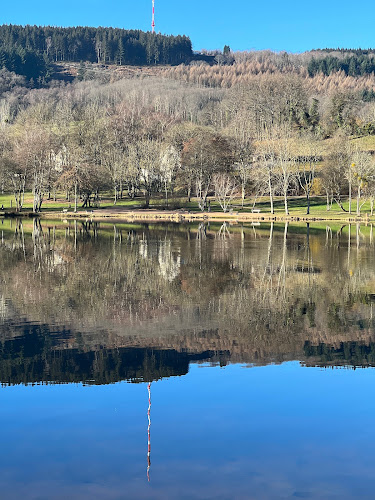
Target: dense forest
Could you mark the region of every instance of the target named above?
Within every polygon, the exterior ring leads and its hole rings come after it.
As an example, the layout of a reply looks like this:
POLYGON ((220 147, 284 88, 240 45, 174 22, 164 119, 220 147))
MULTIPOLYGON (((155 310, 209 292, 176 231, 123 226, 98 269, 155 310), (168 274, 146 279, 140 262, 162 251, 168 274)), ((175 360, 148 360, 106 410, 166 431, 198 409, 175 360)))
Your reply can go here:
POLYGON ((192 48, 190 39, 185 36, 168 36, 135 30, 128 30, 113 28, 102 28, 80 27, 68 28, 9 25, 1 25, 0 30, 0 67, 4 67, 9 70, 33 79, 46 80, 49 76, 48 66, 50 62, 94 62, 102 64, 133 65, 181 64, 190 62, 192 55, 192 48))
POLYGON ((34 51, 26 49, 20 46, 15 46, 11 47, 0 45, 0 67, 16 74, 25 76, 28 80, 34 80, 36 84, 41 85, 46 83, 50 75, 48 59, 34 51))
MULTIPOLYGON (((0 66, 33 80, 34 84, 45 84, 51 76, 50 63, 82 62, 120 65, 169 65, 188 64, 192 61, 197 62, 204 61, 221 65, 234 65, 254 57, 254 53, 231 53, 228 45, 224 46, 224 51, 207 51, 203 54, 193 54, 191 40, 185 36, 169 36, 136 30, 129 30, 105 27, 69 27, 0 25, 0 66)), ((326 76, 339 72, 353 77, 373 74, 375 70, 375 49, 343 49, 320 49, 298 55, 294 54, 280 53, 277 63, 278 69, 281 66, 300 70, 305 69, 310 77, 321 74, 326 76)))
POLYGON ((320 59, 312 58, 308 65, 308 70, 310 77, 320 73, 325 75, 329 75, 334 72, 343 71, 346 75, 355 76, 370 74, 375 72, 375 53, 370 55, 364 54, 346 56, 342 59, 331 55, 320 59))

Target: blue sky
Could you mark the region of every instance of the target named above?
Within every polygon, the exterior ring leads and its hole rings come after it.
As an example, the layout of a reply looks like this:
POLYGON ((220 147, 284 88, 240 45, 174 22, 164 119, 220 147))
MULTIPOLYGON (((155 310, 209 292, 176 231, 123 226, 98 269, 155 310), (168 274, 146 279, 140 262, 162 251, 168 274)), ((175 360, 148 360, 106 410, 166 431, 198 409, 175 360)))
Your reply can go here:
MULTIPOLYGON (((371 0, 355 3, 344 0, 316 0, 312 2, 289 0, 250 1, 246 0, 190 0, 185 2, 168 0, 156 0, 156 29, 162 33, 190 35, 195 50, 203 48, 211 49, 223 48, 224 44, 229 44, 233 50, 267 49, 299 52, 313 48, 334 47, 375 47, 375 40, 373 22, 375 11, 375 3, 371 0)), ((33 0, 14 0, 3 3, 0 15, 0 23, 70 26, 74 25, 111 26, 149 30, 151 21, 151 0, 63 0, 33 0)))

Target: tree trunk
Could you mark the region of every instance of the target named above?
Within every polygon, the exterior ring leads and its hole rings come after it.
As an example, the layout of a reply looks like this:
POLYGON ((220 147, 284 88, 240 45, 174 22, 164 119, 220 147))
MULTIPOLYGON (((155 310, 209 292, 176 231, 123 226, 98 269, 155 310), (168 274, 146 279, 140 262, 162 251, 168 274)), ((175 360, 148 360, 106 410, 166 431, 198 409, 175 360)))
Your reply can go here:
POLYGON ((135 193, 134 184, 132 183, 130 184, 128 184, 128 196, 132 199, 134 199, 135 195, 135 193))
POLYGON ((358 188, 357 199, 357 206, 356 213, 358 217, 360 214, 360 200, 361 194, 360 187, 358 188))
POLYGON ((274 214, 273 196, 273 192, 272 187, 270 175, 269 174, 268 180, 269 190, 270 202, 270 206, 271 214, 274 214))
POLYGON ((84 196, 84 200, 82 206, 82 208, 86 208, 90 207, 90 196, 89 194, 85 194, 84 196))
POLYGON ((144 191, 145 201, 145 208, 149 208, 150 202, 150 194, 147 189, 144 191))
POLYGON ((37 194, 36 192, 36 188, 34 186, 33 191, 33 212, 36 213, 37 211, 37 202, 36 198, 37 194))
POLYGON ((285 190, 284 194, 284 198, 285 214, 288 215, 289 215, 288 208, 288 203, 287 194, 285 190))
POLYGON ((77 211, 77 181, 75 184, 75 194, 74 209, 75 214, 77 211))
POLYGON ((342 211, 347 212, 349 211, 347 210, 346 210, 342 204, 341 200, 337 198, 335 198, 335 201, 341 209, 342 211))
POLYGON ((307 198, 307 215, 311 214, 310 213, 310 197, 309 193, 306 194, 307 198))

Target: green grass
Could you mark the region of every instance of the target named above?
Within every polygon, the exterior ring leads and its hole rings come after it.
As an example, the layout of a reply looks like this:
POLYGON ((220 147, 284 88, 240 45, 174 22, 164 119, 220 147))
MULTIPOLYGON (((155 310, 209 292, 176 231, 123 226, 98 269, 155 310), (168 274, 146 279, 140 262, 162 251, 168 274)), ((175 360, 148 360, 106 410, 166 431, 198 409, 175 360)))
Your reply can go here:
MULTIPOLYGON (((356 216, 356 202, 352 199, 352 213, 344 212, 338 205, 334 203, 329 211, 327 211, 326 204, 326 198, 317 196, 310 199, 310 216, 320 218, 340 218, 345 219, 356 216)), ((288 206, 289 214, 293 216, 303 216, 307 214, 307 205, 305 197, 290 197, 288 200, 288 206)), ((243 208, 240 199, 233 201, 231 208, 238 213, 250 213, 253 207, 253 199, 246 199, 243 208)), ((268 198, 262 198, 256 201, 255 208, 261 211, 260 215, 270 213, 270 204, 268 198)), ((274 209, 275 215, 281 216, 285 215, 284 201, 282 197, 275 197, 274 202, 274 209)), ((360 216, 365 217, 367 213, 370 214, 370 203, 366 202, 362 207, 360 216)), ((211 199, 211 212, 222 212, 220 205, 215 201, 211 199)), ((192 201, 191 203, 187 203, 186 206, 190 211, 199 212, 196 202, 192 201)), ((344 201, 343 206, 347 211, 349 208, 349 201, 344 201)))
MULTIPOLYGON (((341 210, 337 204, 333 204, 331 211, 326 211, 326 201, 325 197, 316 197, 311 198, 310 207, 310 216, 318 218, 327 218, 348 219, 349 213, 341 210)), ((150 208, 162 210, 167 209, 173 210, 181 208, 193 212, 200 212, 197 201, 192 199, 189 203, 185 197, 178 197, 171 198, 167 207, 163 198, 160 197, 151 199, 150 208)), ((140 197, 135 199, 126 198, 118 200, 115 207, 113 203, 113 199, 109 193, 105 193, 102 197, 98 208, 103 209, 121 208, 136 209, 140 209, 144 207, 144 199, 140 197)), ((59 193, 56 202, 49 200, 44 200, 42 207, 42 212, 52 212, 61 213, 63 209, 74 210, 74 200, 69 202, 59 193)), ((303 217, 306 213, 306 197, 291 197, 288 202, 289 211, 290 215, 303 217)), ((253 207, 253 198, 247 198, 242 209, 241 199, 234 200, 231 207, 235 211, 241 213, 250 213, 253 207)), ((0 208, 2 204, 6 212, 13 210, 15 205, 13 194, 0 194, 0 208)), ((268 198, 262 198, 257 200, 255 207, 261 211, 260 215, 270 213, 270 206, 268 198)), ((275 197, 274 204, 275 215, 281 216, 285 215, 284 202, 282 197, 275 197)), ((26 212, 32 210, 32 193, 26 193, 23 211, 26 212)), ((211 212, 216 213, 222 212, 220 205, 212 198, 210 198, 211 212)), ((370 213, 370 204, 366 201, 361 210, 361 214, 363 218, 370 213)), ((351 217, 355 217, 356 205, 355 199, 353 200, 351 217)), ((78 206, 78 212, 86 212, 87 208, 81 208, 82 202, 78 206)), ((347 211, 349 207, 347 199, 343 204, 347 211)))
MULTIPOLYGON (((65 199, 61 194, 58 194, 56 201, 44 199, 42 206, 42 212, 60 212, 64 209, 69 209, 74 210, 74 200, 72 197, 70 202, 65 199)), ((8 193, 6 194, 0 194, 0 208, 3 204, 5 211, 14 210, 15 206, 14 195, 8 193)), ((135 208, 141 208, 144 201, 141 197, 134 200, 127 198, 118 201, 116 206, 120 207, 135 208)), ((30 211, 33 207, 33 202, 32 193, 25 193, 25 201, 23 207, 23 211, 30 211)), ((107 195, 101 201, 98 208, 109 208, 113 207, 113 198, 107 195)), ((82 208, 82 201, 79 200, 78 207, 78 211, 86 212, 87 208, 82 208)))
MULTIPOLYGON (((310 199, 310 216, 320 218, 342 218, 355 217, 356 208, 356 204, 355 200, 352 200, 352 213, 345 212, 335 203, 333 204, 331 209, 328 211, 326 207, 326 198, 317 196, 310 199)), ((307 214, 307 203, 305 197, 291 197, 288 201, 288 208, 290 215, 303 216, 307 214)), ((275 215, 285 215, 284 201, 280 196, 274 199, 274 207, 275 215)), ((264 198, 256 203, 256 208, 260 209, 262 213, 270 213, 270 208, 269 199, 264 199, 264 198)), ((366 202, 362 207, 361 214, 363 216, 370 213, 370 203, 366 202)), ((240 205, 237 205, 239 207, 238 212, 247 212, 251 211, 253 205, 248 201, 243 210, 240 205)), ((347 210, 349 210, 349 202, 347 200, 343 202, 343 207, 347 210)), ((236 205, 232 208, 237 209, 236 205)))

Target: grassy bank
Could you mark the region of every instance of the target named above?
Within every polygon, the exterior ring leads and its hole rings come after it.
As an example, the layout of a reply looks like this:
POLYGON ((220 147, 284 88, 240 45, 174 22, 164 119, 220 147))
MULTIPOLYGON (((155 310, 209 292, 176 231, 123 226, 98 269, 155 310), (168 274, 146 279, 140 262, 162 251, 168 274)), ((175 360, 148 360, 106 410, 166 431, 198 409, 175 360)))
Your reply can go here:
MULTIPOLYGON (((325 197, 312 197, 310 204, 310 215, 306 213, 306 199, 302 197, 290 197, 289 202, 289 215, 285 215, 284 202, 281 197, 275 198, 273 216, 270 212, 270 206, 268 198, 259 198, 254 205, 254 199, 250 198, 246 199, 243 207, 240 199, 234 200, 229 212, 225 214, 214 198, 210 199, 210 210, 203 213, 199 210, 197 201, 193 199, 189 202, 185 197, 172 198, 167 206, 164 199, 156 198, 152 200, 148 209, 144 209, 144 198, 132 199, 128 198, 120 199, 115 206, 109 193, 103 195, 97 207, 83 208, 79 204, 77 214, 74 213, 74 203, 67 201, 60 193, 56 198, 56 202, 52 199, 43 201, 41 216, 50 217, 71 217, 75 216, 108 218, 107 217, 144 220, 154 220, 158 219, 173 220, 198 220, 202 219, 223 220, 231 219, 246 220, 296 220, 307 221, 311 220, 350 221, 361 220, 365 221, 375 219, 375 217, 370 217, 370 205, 367 201, 362 207, 360 217, 356 216, 356 203, 352 200, 352 213, 349 215, 349 204, 347 200, 342 203, 347 212, 343 211, 336 203, 331 209, 327 210, 325 197), (252 212, 254 206, 257 212, 252 212)), ((0 197, 0 215, 10 215, 15 213, 13 195, 3 193, 0 197)), ((32 194, 27 192, 22 214, 27 215, 32 213, 32 194)))

